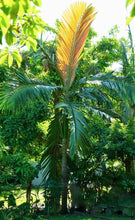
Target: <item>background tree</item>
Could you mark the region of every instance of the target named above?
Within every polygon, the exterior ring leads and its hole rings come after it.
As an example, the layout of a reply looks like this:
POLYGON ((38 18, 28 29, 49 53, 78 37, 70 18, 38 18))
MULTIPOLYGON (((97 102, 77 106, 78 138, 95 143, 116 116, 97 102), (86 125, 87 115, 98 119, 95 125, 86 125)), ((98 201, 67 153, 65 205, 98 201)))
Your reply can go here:
POLYGON ((118 38, 117 37, 118 28, 119 27, 115 26, 110 30, 109 35, 109 37, 103 36, 100 40, 96 40, 97 33, 92 29, 90 31, 85 45, 83 51, 82 55, 82 59, 80 61, 77 71, 78 72, 77 77, 81 76, 86 73, 89 72, 89 75, 93 76, 99 73, 107 73, 107 72, 112 70, 113 66, 117 63, 121 61, 122 56, 121 51, 122 47, 120 42, 118 38), (93 41, 94 38, 94 43, 93 41))
POLYGON ((127 173, 131 173, 133 174, 134 172, 132 160, 133 156, 135 153, 135 149, 134 140, 135 136, 134 125, 134 121, 130 119, 129 119, 126 125, 122 124, 117 121, 113 123, 112 122, 110 133, 108 139, 109 140, 107 145, 106 148, 108 151, 107 156, 108 154, 108 158, 112 160, 115 159, 121 160, 124 163, 125 169, 127 173))
POLYGON ((0 61, 1 65, 8 57, 8 62, 9 66, 12 66, 13 60, 14 59, 15 59, 19 67, 22 60, 18 49, 8 48, 11 46, 19 43, 20 47, 26 45, 29 51, 31 45, 35 51, 37 43, 36 40, 39 36, 39 33, 44 31, 45 25, 44 21, 40 18, 39 13, 39 12, 36 7, 42 6, 41 5, 41 0, 25 0, 19 1, 21 0, 15 1, 16 0, 9 1, 3 0, 0 5, 1 18, 0 33, 0 44, 4 44, 3 43, 4 38, 6 42, 9 47, 5 47, 5 49, 1 52, 0 57, 1 57, 0 61))
POLYGON ((1 174, 0 181, 0 195, 5 198, 5 202, 9 197, 11 192, 17 190, 24 188, 26 188, 26 202, 30 203, 31 196, 31 192, 32 184, 31 186, 32 181, 36 176, 37 178, 37 173, 38 173, 35 167, 31 164, 30 164, 28 155, 25 153, 17 153, 11 154, 9 151, 8 147, 2 147, 0 151, 1 152, 0 157, 0 161, 1 165, 0 170, 1 174))

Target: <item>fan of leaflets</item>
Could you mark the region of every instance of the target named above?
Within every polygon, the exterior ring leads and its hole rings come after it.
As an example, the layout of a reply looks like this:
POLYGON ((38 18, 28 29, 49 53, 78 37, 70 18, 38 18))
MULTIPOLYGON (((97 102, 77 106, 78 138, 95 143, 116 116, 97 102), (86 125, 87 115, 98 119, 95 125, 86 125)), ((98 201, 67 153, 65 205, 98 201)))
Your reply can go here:
POLYGON ((87 6, 88 5, 84 2, 76 2, 71 5, 69 9, 66 9, 64 13, 63 14, 59 27, 58 31, 57 44, 57 49, 56 53, 57 57, 57 63, 60 74, 63 80, 64 85, 68 91, 74 79, 75 75, 75 71, 76 69, 81 56, 80 55, 83 49, 92 21, 95 19, 95 10, 92 6, 91 4, 87 6))

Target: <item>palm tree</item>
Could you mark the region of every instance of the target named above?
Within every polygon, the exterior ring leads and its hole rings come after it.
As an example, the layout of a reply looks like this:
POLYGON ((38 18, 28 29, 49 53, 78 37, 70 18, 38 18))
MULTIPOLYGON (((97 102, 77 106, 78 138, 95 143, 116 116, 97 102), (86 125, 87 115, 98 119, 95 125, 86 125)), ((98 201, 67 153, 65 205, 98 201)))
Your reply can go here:
POLYGON ((111 103, 106 95, 97 88, 93 87, 90 87, 87 76, 79 81, 74 81, 75 77, 75 71, 81 57, 80 55, 82 51, 91 24, 95 17, 94 8, 90 5, 87 6, 85 2, 77 2, 72 5, 64 12, 63 17, 59 25, 58 34, 56 44, 57 68, 52 62, 49 57, 49 62, 60 75, 62 80, 62 85, 58 86, 52 84, 48 84, 44 81, 29 78, 27 75, 21 72, 17 72, 15 76, 10 73, 8 82, 3 83, 0 88, 0 99, 1 103, 0 105, 1 109, 16 111, 20 110, 25 104, 29 105, 33 102, 38 99, 43 101, 45 105, 49 104, 52 96, 54 96, 54 103, 55 107, 48 130, 47 141, 41 163, 46 180, 51 174, 56 176, 61 167, 62 191, 62 212, 67 213, 67 156, 70 151, 70 156, 73 157, 77 147, 81 148, 85 146, 90 146, 91 144, 88 133, 89 127, 89 116, 88 114, 90 110, 104 114, 108 114, 109 110, 104 111, 104 109, 95 108, 94 105, 97 101, 100 103, 106 103, 111 107, 111 103), (58 163, 57 159, 61 154, 62 160, 61 165, 58 163))
POLYGON ((58 62, 57 63, 60 75, 63 81, 63 98, 62 103, 57 104, 56 108, 61 109, 63 115, 61 119, 62 130, 61 134, 62 138, 62 187, 63 187, 62 194, 62 212, 67 212, 67 150, 69 147, 71 152, 75 151, 75 147, 82 141, 83 145, 88 142, 88 138, 86 130, 87 124, 86 120, 83 114, 79 110, 79 106, 73 103, 70 93, 70 89, 75 77, 75 71, 78 65, 79 59, 80 59, 80 55, 84 46, 91 24, 94 19, 95 15, 94 13, 94 9, 91 5, 87 6, 86 3, 78 2, 70 6, 70 10, 68 9, 64 12, 62 21, 60 22, 59 31, 58 29, 57 47, 56 54, 58 62))
MULTIPOLYGON (((76 101, 71 89, 75 76, 75 71, 77 67, 84 44, 92 22, 94 20, 95 16, 94 8, 90 5, 87 6, 85 2, 76 2, 70 6, 70 8, 65 11, 63 15, 63 18, 60 23, 58 33, 56 46, 57 46, 56 54, 57 58, 57 62, 58 70, 62 79, 63 85, 59 86, 49 85, 42 81, 35 79, 35 80, 30 78, 24 74, 18 72, 14 77, 10 74, 8 83, 4 83, 1 85, 0 92, 1 109, 6 109, 10 110, 15 111, 21 110, 22 107, 27 104, 28 105, 36 99, 43 100, 46 106, 49 102, 52 94, 52 91, 56 90, 60 90, 61 95, 58 100, 61 101, 55 107, 56 109, 54 117, 51 122, 49 128, 47 140, 48 140, 46 148, 53 148, 53 150, 58 147, 61 152, 62 156, 61 174, 62 176, 62 212, 65 213, 67 212, 67 152, 70 148, 70 154, 73 156, 76 147, 80 145, 89 145, 90 143, 87 131, 88 127, 88 124, 86 116, 84 113, 84 107, 76 101)), ((49 158, 46 158, 44 162, 48 162, 45 164, 49 166, 49 158)))

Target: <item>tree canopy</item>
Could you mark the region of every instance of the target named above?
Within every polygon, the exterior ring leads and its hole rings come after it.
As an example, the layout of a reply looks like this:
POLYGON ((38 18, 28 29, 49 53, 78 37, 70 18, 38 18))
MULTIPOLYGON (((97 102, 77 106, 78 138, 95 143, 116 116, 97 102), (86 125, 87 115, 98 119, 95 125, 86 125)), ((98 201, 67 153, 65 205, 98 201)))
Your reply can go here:
POLYGON ((22 60, 21 56, 18 50, 19 48, 18 49, 10 47, 11 46, 15 45, 20 46, 20 47, 26 45, 29 51, 31 45, 35 51, 36 50, 37 41, 35 40, 39 38, 39 33, 44 32, 45 24, 44 22, 39 15, 39 10, 37 7, 41 6, 41 0, 10 0, 12 1, 2 0, 0 4, 0 15, 1 13, 0 22, 0 43, 1 45, 5 41, 8 46, 1 52, 0 57, 0 63, 2 64, 7 58, 9 67, 13 65, 13 59, 15 59, 19 67, 22 60))

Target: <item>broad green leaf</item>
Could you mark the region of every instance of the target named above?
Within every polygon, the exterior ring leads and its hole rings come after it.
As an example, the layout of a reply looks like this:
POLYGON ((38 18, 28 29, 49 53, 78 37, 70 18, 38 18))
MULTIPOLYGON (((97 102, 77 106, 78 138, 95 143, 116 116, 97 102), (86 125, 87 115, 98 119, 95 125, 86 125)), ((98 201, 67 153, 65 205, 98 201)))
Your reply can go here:
POLYGON ((15 58, 16 58, 20 61, 18 62, 22 62, 22 57, 18 51, 16 50, 13 51, 13 56, 15 56, 15 58))
POLYGON ((17 50, 14 50, 12 54, 15 59, 17 63, 18 67, 20 67, 22 60, 22 58, 20 54, 17 50))
POLYGON ((132 8, 132 12, 131 10, 130 16, 133 17, 135 16, 135 2, 132 8))
MULTIPOLYGON (((30 37, 34 39, 38 38, 38 34, 42 31, 41 28, 42 23, 43 25, 43 21, 41 18, 41 22, 36 22, 34 18, 39 17, 38 14, 40 11, 37 10, 37 6, 41 6, 41 0, 3 0, 1 1, 0 2, 0 28, 2 32, 0 36, 0 42, 1 44, 2 40, 3 35, 6 39, 6 42, 9 46, 14 44, 13 43, 15 42, 15 38, 21 33, 22 35, 26 35, 26 37, 30 37), (34 30, 35 28, 36 27, 39 29, 34 30), (18 29, 20 28, 21 30, 18 29)), ((34 48, 32 49, 36 50, 36 44, 35 42, 31 40, 30 45, 34 48)), ((30 47, 27 44, 28 48, 30 47)))
POLYGON ((18 13, 21 18, 23 16, 25 12, 24 8, 22 4, 19 4, 19 9, 18 13))
POLYGON ((27 40, 26 43, 26 45, 28 49, 29 51, 30 49, 30 44, 27 40))
POLYGON ((135 0, 127 0, 126 3, 126 7, 128 7, 128 5, 129 5, 135 0))
POLYGON ((8 56, 8 66, 11 67, 13 63, 13 57, 10 53, 8 56))
POLYGON ((19 2, 16 2, 13 6, 10 13, 11 19, 16 19, 17 17, 18 12, 19 8, 19 2))
POLYGON ((8 31, 5 36, 6 42, 10 47, 13 43, 13 39, 14 37, 13 33, 8 31))
POLYGON ((130 25, 128 24, 132 21, 133 17, 129 17, 127 18, 126 19, 126 25, 130 25))
POLYGON ((21 63, 21 62, 16 59, 17 64, 20 69, 21 63))
POLYGON ((36 51, 37 43, 37 41, 31 37, 28 37, 28 41, 34 50, 35 51, 36 51))
POLYGON ((0 31, 0 44, 2 44, 2 31, 0 31))
POLYGON ((38 37, 39 33, 39 28, 38 31, 35 27, 35 25, 33 30, 32 28, 32 32, 33 34, 32 35, 36 37, 34 37, 36 40, 39 36, 38 37))
POLYGON ((25 39, 20 39, 19 44, 20 46, 24 46, 26 41, 25 39))
POLYGON ((4 5, 8 7, 13 7, 11 6, 15 3, 14 2, 13 0, 8 1, 10 0, 3 0, 4 5))
POLYGON ((7 28, 10 26, 10 22, 7 16, 6 15, 5 16, 3 12, 1 19, 1 22, 4 27, 7 28))
POLYGON ((1 51, 0 56, 2 56, 8 54, 9 48, 7 46, 5 49, 1 51))
POLYGON ((23 0, 23 3, 25 12, 29 13, 28 12, 30 8, 31 10, 31 2, 29 1, 23 0))
MULTIPOLYGON (((34 20, 36 24, 44 25, 43 26, 43 27, 45 31, 45 27, 47 24, 37 15, 36 15, 34 20)), ((54 31, 55 30, 56 33, 56 30, 52 28, 50 27, 49 26, 48 29, 49 31, 49 27, 51 31, 52 29, 54 31)), ((38 25, 37 26, 38 29, 38 25)), ((40 27, 41 27, 41 26, 40 25, 40 27)))
POLYGON ((38 6, 40 7, 42 4, 41 0, 33 0, 33 3, 38 6))
POLYGON ((4 26, 3 26, 1 22, 0 27, 1 25, 1 30, 4 36, 6 34, 8 29, 4 26))
POLYGON ((8 54, 8 53, 2 56, 0 56, 0 65, 4 64, 5 60, 6 61, 8 54))

